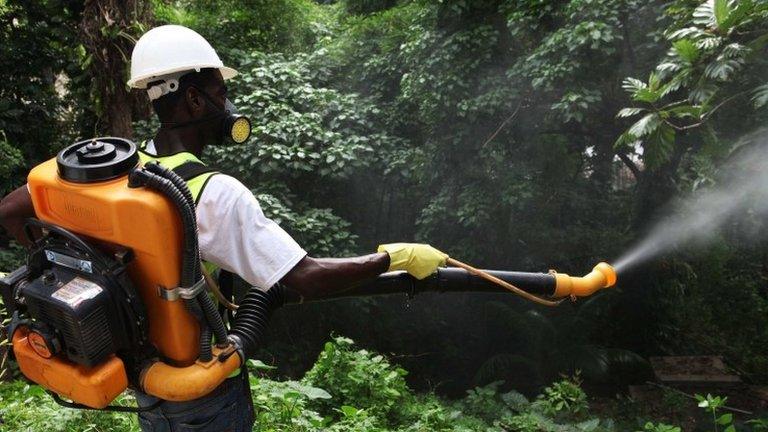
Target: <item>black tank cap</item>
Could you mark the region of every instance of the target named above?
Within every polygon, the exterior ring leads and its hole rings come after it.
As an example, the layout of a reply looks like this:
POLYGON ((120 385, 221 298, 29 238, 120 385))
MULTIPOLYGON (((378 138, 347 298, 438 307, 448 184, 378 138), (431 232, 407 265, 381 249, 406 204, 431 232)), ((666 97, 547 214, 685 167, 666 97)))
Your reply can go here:
POLYGON ((71 145, 58 153, 57 158, 58 173, 61 178, 68 181, 80 183, 86 183, 110 180, 127 174, 140 163, 136 145, 128 139, 114 137, 100 137, 78 142, 71 145))

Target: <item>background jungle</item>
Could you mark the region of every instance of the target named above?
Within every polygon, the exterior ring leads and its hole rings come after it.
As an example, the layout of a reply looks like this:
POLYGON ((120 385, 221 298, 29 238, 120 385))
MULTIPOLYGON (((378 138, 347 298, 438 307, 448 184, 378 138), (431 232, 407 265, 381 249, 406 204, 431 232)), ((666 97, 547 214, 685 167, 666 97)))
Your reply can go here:
MULTIPOLYGON (((763 1, 517 0, 223 0, 0 1, 0 196, 23 184, 28 169, 78 139, 106 134, 147 140, 156 126, 146 96, 124 86, 131 49, 139 35, 156 24, 177 23, 193 28, 209 40, 226 63, 242 72, 229 86, 236 105, 253 119, 255 135, 247 145, 210 149, 205 160, 242 180, 257 196, 263 208, 315 256, 339 256, 371 252, 379 242, 425 241, 479 267, 529 271, 556 269, 578 275, 600 260, 614 260, 660 217, 669 198, 717 183, 717 174, 742 135, 766 125, 768 97, 768 3, 763 1)), ((549 311, 506 295, 429 295, 341 301, 282 309, 275 317, 261 361, 277 367, 276 376, 300 379, 313 365, 332 333, 348 336, 361 346, 384 353, 409 372, 407 382, 411 389, 457 398, 473 387, 503 381, 489 392, 515 390, 533 396, 563 373, 575 374, 596 392, 610 393, 623 384, 647 380, 646 358, 653 355, 718 354, 749 383, 768 382, 768 249, 763 242, 747 242, 740 233, 760 231, 764 220, 757 217, 724 226, 706 248, 684 248, 622 275, 619 288, 549 311)), ((21 261, 22 249, 0 232, 0 269, 9 270, 21 261)))

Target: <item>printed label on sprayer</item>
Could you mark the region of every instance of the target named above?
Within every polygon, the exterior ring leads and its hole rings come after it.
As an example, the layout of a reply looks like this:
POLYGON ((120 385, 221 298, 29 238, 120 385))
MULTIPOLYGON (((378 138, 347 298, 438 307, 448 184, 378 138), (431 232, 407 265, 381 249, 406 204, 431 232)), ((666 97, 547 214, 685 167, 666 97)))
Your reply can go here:
POLYGON ((102 292, 102 288, 95 283, 79 277, 76 277, 53 293, 51 297, 66 303, 73 308, 78 306, 82 301, 93 298, 97 295, 102 292))

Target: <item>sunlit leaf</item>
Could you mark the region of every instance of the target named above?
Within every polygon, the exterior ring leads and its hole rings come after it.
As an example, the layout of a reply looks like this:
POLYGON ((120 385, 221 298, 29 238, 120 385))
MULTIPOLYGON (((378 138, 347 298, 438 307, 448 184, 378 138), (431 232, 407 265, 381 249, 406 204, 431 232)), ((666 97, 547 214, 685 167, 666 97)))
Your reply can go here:
POLYGON ((620 118, 624 118, 633 116, 641 113, 648 110, 642 108, 632 107, 622 108, 617 114, 616 117, 620 118))
POLYGON ((723 41, 723 39, 719 37, 713 36, 707 36, 696 40, 696 45, 699 49, 706 50, 711 50, 721 45, 723 41))
POLYGON ((657 113, 649 113, 643 117, 630 127, 628 133, 635 137, 642 137, 647 135, 653 133, 656 129, 661 123, 661 119, 657 113))
POLYGON ((711 28, 715 28, 717 25, 717 21, 715 17, 715 5, 714 7, 715 0, 707 0, 702 3, 694 10, 693 15, 693 21, 695 24, 711 28))
POLYGON ((760 108, 764 106, 768 103, 768 84, 764 84, 756 88, 753 92, 752 100, 756 108, 760 108))
POLYGON ((668 39, 673 40, 687 38, 695 40, 707 34, 698 27, 687 27, 685 28, 679 29, 672 32, 667 36, 668 39))
POLYGON ((733 73, 741 68, 741 63, 736 60, 732 60, 718 59, 718 60, 707 65, 704 72, 704 75, 709 78, 725 81, 729 79, 733 73))
POLYGON ((656 66, 656 71, 660 73, 660 76, 665 76, 668 74, 673 73, 681 69, 681 65, 671 61, 669 62, 663 62, 656 66))
POLYGON ((620 149, 629 147, 630 148, 634 147, 640 144, 641 140, 637 137, 627 132, 621 134, 617 139, 614 144, 614 148, 620 149))
POLYGON ((646 83, 641 80, 632 77, 628 77, 623 80, 622 84, 622 88, 629 93, 633 94, 637 92, 642 89, 647 88, 646 83))

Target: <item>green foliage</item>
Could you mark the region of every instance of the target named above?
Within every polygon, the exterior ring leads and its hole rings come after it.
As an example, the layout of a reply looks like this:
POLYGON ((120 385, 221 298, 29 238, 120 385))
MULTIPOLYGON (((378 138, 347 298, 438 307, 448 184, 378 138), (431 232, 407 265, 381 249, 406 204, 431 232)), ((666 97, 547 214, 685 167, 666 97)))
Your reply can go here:
POLYGON ((750 420, 746 422, 748 424, 752 427, 755 432, 761 432, 768 431, 768 419, 763 418, 761 419, 756 419, 750 420))
POLYGON ((740 324, 763 316, 768 309, 768 303, 761 293, 763 284, 752 279, 749 268, 749 256, 746 251, 739 252, 722 240, 710 245, 706 253, 702 253, 684 263, 676 261, 658 288, 665 294, 658 307, 669 317, 658 339, 660 346, 673 352, 685 349, 698 351, 713 350, 724 340, 728 340, 728 345, 719 350, 736 369, 747 371, 747 377, 758 382, 765 380, 768 357, 763 346, 768 342, 768 335, 759 329, 751 329, 740 324))
MULTIPOLYGON (((317 432, 322 431, 353 432, 363 431, 392 432, 503 432, 620 432, 613 420, 587 416, 586 397, 577 380, 565 379, 552 384, 533 403, 517 392, 499 393, 497 383, 470 390, 465 398, 447 402, 430 393, 419 395, 412 393, 403 380, 404 371, 377 353, 355 349, 351 340, 339 336, 327 343, 312 370, 300 381, 278 381, 262 376, 250 375, 250 386, 256 417, 255 431, 317 432)), ((39 387, 11 381, 0 386, 0 431, 138 431, 136 416, 127 414, 66 409, 59 406, 39 387)), ((709 396, 700 398, 708 411, 718 413, 726 399, 709 396)), ((652 432, 679 432, 680 428, 660 423, 646 422, 643 431, 652 432)), ((732 417, 728 414, 715 416, 717 426, 731 427, 732 417)), ((274 369, 258 361, 251 361, 252 370, 263 373, 274 369)), ((121 395, 115 403, 129 405, 134 403, 131 396, 121 395)), ((752 422, 754 430, 760 430, 760 419, 752 422)))
POLYGON ((304 211, 297 211, 288 207, 275 197, 268 194, 255 194, 267 217, 284 226, 292 235, 309 253, 319 256, 342 255, 351 255, 355 247, 355 241, 357 237, 349 232, 349 223, 333 214, 332 210, 311 208, 304 211))
MULTIPOLYGON (((507 400, 512 400, 512 397, 503 398, 499 396, 498 388, 503 383, 497 381, 481 387, 477 387, 467 391, 467 395, 462 403, 464 412, 486 420, 491 420, 498 417, 500 413, 513 413, 507 405, 507 400)), ((517 402, 519 406, 527 406, 527 401, 522 395, 516 394, 523 398, 524 403, 517 402)))
POLYGON ((83 48, 76 39, 77 29, 77 15, 62 1, 53 0, 28 3, 11 0, 0 3, 0 68, 6 72, 0 86, 0 196, 21 184, 26 174, 24 170, 45 159, 89 125, 84 115, 89 109, 84 106, 78 106, 78 101, 72 98, 73 94, 82 94, 82 90, 73 86, 79 84, 83 73, 81 62, 85 60, 83 48))
POLYGON ((587 396, 581 388, 579 374, 570 379, 564 379, 553 384, 545 388, 543 393, 540 397, 540 401, 544 402, 545 411, 552 415, 556 415, 562 413, 572 416, 578 416, 583 414, 588 410, 587 396))
MULTIPOLYGON (((765 102, 764 87, 756 71, 764 68, 764 59, 756 55, 767 43, 765 25, 768 21, 768 7, 764 2, 717 0, 701 2, 693 11, 689 22, 677 23, 668 29, 665 35, 671 46, 666 57, 650 75, 647 82, 628 77, 624 82, 624 88, 641 107, 620 110, 618 116, 629 117, 648 112, 618 138, 616 145, 620 148, 631 148, 642 144, 644 151, 643 158, 648 168, 655 169, 670 161, 678 133, 689 135, 709 122, 715 113, 731 104, 743 102, 741 95, 751 94, 755 107, 761 107, 765 102)), ((673 13, 680 11, 676 8, 669 8, 673 13)))
POLYGON ((3 182, 0 186, 0 197, 12 191, 16 185, 14 183, 18 180, 20 170, 24 165, 23 154, 21 150, 11 145, 7 140, 3 133, 0 137, 0 178, 3 182))
POLYGON ((215 149, 211 156, 222 168, 242 174, 246 181, 259 179, 260 174, 280 178, 299 178, 310 175, 318 180, 348 177, 354 170, 365 167, 375 146, 381 146, 386 137, 373 131, 371 118, 377 114, 377 109, 354 95, 348 95, 332 89, 317 87, 311 82, 312 73, 306 55, 297 55, 290 61, 281 55, 243 54, 248 59, 238 85, 234 87, 235 102, 245 114, 250 116, 254 124, 254 143, 215 149))
POLYGON ((646 432, 681 432, 681 428, 675 426, 671 426, 663 423, 655 424, 651 422, 647 422, 644 426, 643 431, 646 432))
POLYGON ((0 250, 0 271, 10 272, 24 264, 25 254, 25 249, 20 245, 15 242, 11 242, 8 247, 0 250))
POLYGON ((314 21, 322 19, 322 12, 314 2, 306 0, 282 0, 214 1, 210 0, 202 1, 179 0, 169 1, 152 0, 157 20, 162 24, 166 23, 184 25, 196 30, 213 43, 217 50, 227 53, 225 60, 238 64, 238 59, 235 53, 230 51, 236 49, 256 49, 269 52, 280 51, 297 51, 311 44, 314 38, 314 21))
POLYGON ((704 409, 712 415, 714 431, 717 432, 722 427, 724 432, 735 432, 735 427, 733 424, 733 414, 729 413, 722 414, 720 413, 727 400, 727 397, 712 396, 710 393, 705 396, 697 394, 695 398, 699 401, 698 406, 704 409))
MULTIPOLYGON (((22 381, 8 383, 4 382, 0 387, 0 431, 15 432, 27 431, 31 432, 42 431, 60 432, 83 431, 101 432, 114 431, 126 431, 139 432, 137 416, 118 413, 110 413, 86 410, 65 409, 56 404, 44 391, 41 387, 28 385, 22 381)), ((123 394, 114 403, 127 406, 134 404, 133 396, 123 394)))
POLYGON ((257 378, 252 376, 250 380, 256 418, 256 424, 264 430, 292 430, 299 431, 319 429, 328 423, 325 419, 307 407, 312 401, 318 399, 327 399, 331 397, 327 392, 319 388, 311 387, 295 381, 287 381, 283 382, 257 378))
MULTIPOLYGON (((333 397, 333 403, 361 408, 374 415, 387 417, 395 415, 394 411, 410 396, 404 378, 407 372, 403 369, 394 367, 381 355, 372 355, 366 350, 354 350, 350 338, 336 337, 333 341, 326 344, 313 368, 305 376, 303 381, 311 385, 328 389, 333 397)), ((320 405, 330 402, 320 400, 320 405)))
POLYGON ((392 7, 397 3, 397 0, 344 0, 343 3, 345 11, 350 14, 369 14, 383 10, 392 7))

